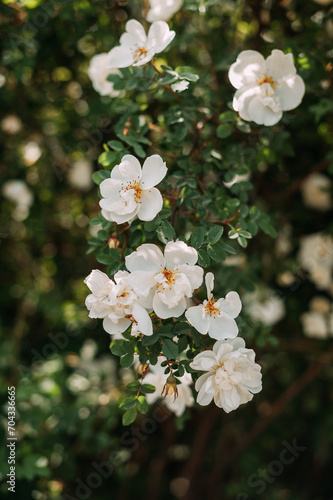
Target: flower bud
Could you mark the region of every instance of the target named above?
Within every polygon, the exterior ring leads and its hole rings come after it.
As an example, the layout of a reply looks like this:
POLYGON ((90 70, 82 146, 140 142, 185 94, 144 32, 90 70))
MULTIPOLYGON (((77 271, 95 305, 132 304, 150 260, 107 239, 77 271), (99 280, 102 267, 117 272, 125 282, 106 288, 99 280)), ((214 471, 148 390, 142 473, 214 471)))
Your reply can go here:
POLYGON ((176 378, 172 375, 170 375, 167 379, 162 391, 161 396, 165 398, 165 397, 174 395, 174 402, 178 396, 178 391, 176 378))
POLYGON ((136 371, 139 376, 145 377, 149 369, 149 365, 145 363, 146 364, 139 363, 139 364, 136 371))

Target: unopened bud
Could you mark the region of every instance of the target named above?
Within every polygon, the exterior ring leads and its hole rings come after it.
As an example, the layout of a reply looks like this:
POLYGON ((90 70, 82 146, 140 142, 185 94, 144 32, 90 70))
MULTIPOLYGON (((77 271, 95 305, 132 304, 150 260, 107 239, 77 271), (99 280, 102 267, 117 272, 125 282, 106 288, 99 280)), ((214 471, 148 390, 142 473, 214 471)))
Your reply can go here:
POLYGON ((137 375, 139 375, 143 377, 146 375, 149 369, 149 365, 148 364, 144 364, 140 363, 139 364, 137 368, 137 375))
POLYGON ((176 378, 172 375, 170 375, 167 379, 162 391, 161 396, 165 398, 165 397, 174 395, 174 402, 178 396, 178 391, 176 378))

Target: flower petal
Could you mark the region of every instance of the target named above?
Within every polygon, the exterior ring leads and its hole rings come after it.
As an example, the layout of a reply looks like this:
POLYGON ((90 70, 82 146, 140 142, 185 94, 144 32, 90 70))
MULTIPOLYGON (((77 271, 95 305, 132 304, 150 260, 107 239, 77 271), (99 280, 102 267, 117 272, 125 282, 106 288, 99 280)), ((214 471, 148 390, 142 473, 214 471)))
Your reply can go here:
POLYGON ((142 170, 142 175, 140 185, 143 189, 148 189, 160 183, 167 173, 167 169, 166 164, 163 160, 160 155, 152 155, 146 159, 143 165, 142 170))
MULTIPOLYGON (((103 217, 107 220, 110 221, 115 222, 118 224, 123 224, 123 223, 132 221, 136 216, 139 206, 137 206, 136 210, 130 213, 126 214, 121 214, 121 215, 112 211, 107 210, 102 208, 101 212, 103 217)), ((103 200, 101 200, 100 205, 101 203, 103 200)))
MULTIPOLYGON (((191 286, 192 290, 193 290, 200 287, 203 281, 203 273, 204 273, 203 269, 199 266, 195 265, 196 266, 191 266, 186 264, 182 264, 177 267, 178 271, 186 276, 191 286)), ((192 296, 192 292, 191 295, 189 296, 192 296)))
MULTIPOLYGON (((154 273, 145 271, 134 271, 129 274, 126 278, 127 283, 132 287, 136 294, 140 297, 147 297, 151 289, 155 288, 154 273)), ((151 299, 149 306, 152 307, 152 296, 151 299)))
POLYGON ((294 65, 293 59, 293 55, 291 53, 285 54, 280 50, 274 49, 271 54, 266 60, 266 67, 267 75, 277 82, 281 80, 287 79, 296 75, 296 69, 294 65))
POLYGON ((249 116, 248 109, 250 103, 254 97, 260 94, 260 88, 255 84, 246 85, 238 90, 236 92, 233 99, 233 106, 234 110, 239 112, 240 117, 244 120, 251 121, 251 117, 249 116))
POLYGON ((182 241, 178 241, 174 242, 167 242, 164 253, 166 262, 167 269, 171 269, 182 264, 187 264, 193 267, 196 263, 198 258, 198 254, 196 249, 187 245, 187 244, 182 241))
POLYGON ((286 80, 282 81, 281 80, 275 90, 275 94, 279 99, 281 106, 282 110, 285 111, 291 110, 297 107, 301 102, 305 92, 305 87, 303 79, 300 76, 296 75, 286 80))
POLYGON ((103 198, 116 197, 114 198, 120 199, 119 194, 122 188, 122 182, 119 182, 121 181, 115 179, 107 178, 101 182, 100 186, 99 186, 101 194, 103 198))
POLYGON ((156 315, 162 319, 165 319, 174 317, 178 317, 183 314, 186 308, 186 302, 183 296, 177 305, 173 307, 168 307, 160 298, 158 293, 156 293, 153 300, 153 308, 156 315))
POLYGON ((262 102, 260 98, 256 96, 249 102, 248 109, 248 114, 250 117, 250 119, 259 125, 272 126, 279 122, 282 117, 282 110, 274 112, 269 106, 265 106, 262 102))
POLYGON ((130 272, 137 271, 145 271, 150 272, 156 274, 162 271, 164 267, 164 259, 163 255, 161 251, 156 245, 152 244, 143 244, 137 248, 137 250, 128 256, 125 257, 125 263, 127 268, 130 272))
POLYGON ((207 350, 198 354, 193 360, 190 364, 190 367, 195 370, 200 371, 205 371, 214 370, 217 365, 217 360, 216 355, 213 351, 209 350, 207 350))
POLYGON ((250 50, 245 50, 240 53, 237 58, 236 62, 232 64, 229 70, 228 76, 230 81, 233 86, 237 89, 241 88, 241 87, 250 83, 256 83, 265 70, 265 60, 263 56, 256 51, 250 50))
POLYGON ((132 315, 137 322, 138 324, 138 328, 143 335, 149 336, 153 334, 152 322, 150 317, 147 311, 143 307, 138 304, 134 304, 133 307, 132 311, 132 315))
POLYGON ((206 274, 205 279, 205 283, 207 291, 207 296, 209 301, 212 297, 212 291, 214 288, 214 274, 210 272, 206 274))
POLYGON ((111 175, 111 179, 115 179, 124 182, 138 182, 141 177, 141 167, 139 162, 134 156, 130 155, 125 155, 122 159, 121 163, 113 168, 111 175))
POLYGON ((129 66, 134 63, 134 56, 132 51, 125 47, 117 46, 110 50, 109 54, 108 63, 109 68, 124 68, 129 66))
POLYGON ((208 333, 209 325, 210 321, 208 316, 206 313, 203 305, 197 305, 199 306, 190 307, 185 313, 186 318, 189 322, 199 333, 204 334, 208 333))
POLYGON ((158 213, 162 210, 163 204, 163 199, 161 194, 158 189, 153 187, 153 188, 142 191, 140 201, 139 209, 138 214, 138 218, 143 221, 149 221, 153 220, 158 213))
POLYGON ((231 292, 230 292, 226 295, 225 299, 221 299, 217 302, 216 307, 233 318, 236 318, 239 314, 242 308, 242 304, 238 293, 233 291, 231 292))
POLYGON ((136 41, 139 47, 140 46, 145 46, 147 39, 146 33, 144 28, 141 23, 134 19, 127 21, 125 28, 126 32, 130 34, 136 41))
POLYGON ((176 33, 174 31, 170 31, 168 24, 164 21, 156 21, 150 26, 148 34, 147 44, 147 48, 153 47, 155 53, 159 53, 165 49, 171 42, 175 36, 176 33))
POLYGON ((112 282, 108 276, 106 274, 99 270, 95 269, 96 270, 92 270, 90 274, 85 278, 84 282, 88 287, 93 294, 104 295, 105 288, 106 286, 111 284, 112 282))
POLYGON ((237 324, 234 319, 227 314, 221 312, 221 316, 212 317, 210 321, 210 325, 208 334, 212 338, 219 340, 233 338, 237 336, 238 332, 238 328, 237 324))
POLYGON ((115 323, 108 317, 103 320, 103 327, 106 332, 112 335, 113 334, 122 333, 130 326, 131 322, 129 319, 125 318, 120 319, 117 323, 115 323))

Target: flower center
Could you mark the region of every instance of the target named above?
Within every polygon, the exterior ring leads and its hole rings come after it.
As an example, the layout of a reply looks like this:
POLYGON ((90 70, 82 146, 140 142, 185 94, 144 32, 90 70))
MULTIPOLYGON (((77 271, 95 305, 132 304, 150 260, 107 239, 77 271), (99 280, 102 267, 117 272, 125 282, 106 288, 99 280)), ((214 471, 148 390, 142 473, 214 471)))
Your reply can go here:
POLYGON ((215 307, 215 305, 216 299, 211 299, 213 300, 208 301, 204 308, 207 314, 211 315, 209 316, 214 316, 218 315, 220 311, 215 307))
POLYGON ((138 62, 142 56, 145 56, 147 54, 148 50, 142 47, 139 47, 136 51, 135 49, 134 56, 135 62, 138 62))
POLYGON ((169 270, 165 269, 162 272, 168 284, 170 285, 175 283, 175 277, 173 272, 169 270))
POLYGON ((276 87, 276 83, 273 79, 273 78, 266 75, 265 75, 258 81, 258 85, 269 84, 274 88, 276 87))
POLYGON ((142 193, 142 189, 138 183, 139 182, 134 182, 129 184, 125 187, 125 191, 134 190, 134 199, 137 203, 140 201, 142 193))

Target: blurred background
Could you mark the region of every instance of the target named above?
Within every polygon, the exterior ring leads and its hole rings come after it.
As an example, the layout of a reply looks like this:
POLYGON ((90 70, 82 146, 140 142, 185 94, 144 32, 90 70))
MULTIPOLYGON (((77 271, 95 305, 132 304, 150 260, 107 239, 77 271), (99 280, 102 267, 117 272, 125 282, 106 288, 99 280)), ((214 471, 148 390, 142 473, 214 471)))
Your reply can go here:
MULTIPOLYGON (((120 368, 109 351, 110 339, 97 321, 89 319, 84 303, 88 291, 83 281, 93 268, 105 270, 88 251, 87 238, 96 237, 97 229, 88 222, 98 214, 97 188, 91 179, 104 143, 115 138, 113 124, 120 114, 112 97, 97 94, 87 74, 90 58, 115 46, 128 18, 141 20, 147 6, 144 1, 28 0, 3 0, 0 7, 2 54, 0 66, 0 126, 1 220, 0 224, 1 280, 1 433, 5 443, 7 420, 7 387, 16 386, 17 435, 16 458, 16 498, 39 500, 57 499, 200 499, 207 495, 211 499, 332 500, 333 382, 333 294, 332 149, 333 1, 255 0, 185 0, 184 7, 168 23, 178 34, 165 58, 196 68, 208 85, 197 86, 200 93, 211 92, 229 107, 234 92, 226 77, 228 68, 241 50, 252 48, 266 55, 274 48, 292 52, 308 89, 302 105, 273 130, 263 129, 246 138, 246 146, 256 153, 249 158, 248 175, 242 188, 235 178, 228 188, 237 193, 244 189, 272 219, 278 238, 261 233, 224 265, 224 280, 233 284, 245 302, 243 335, 249 347, 253 347, 263 371, 263 391, 247 405, 228 415, 215 407, 190 409, 179 419, 160 405, 156 411, 140 417, 129 430, 121 426, 121 413, 116 404, 126 383, 136 378, 133 370, 120 368), (207 75, 214 73, 215 88, 210 88, 207 75)), ((7 498, 8 449, 1 447, 1 497, 7 498)))

